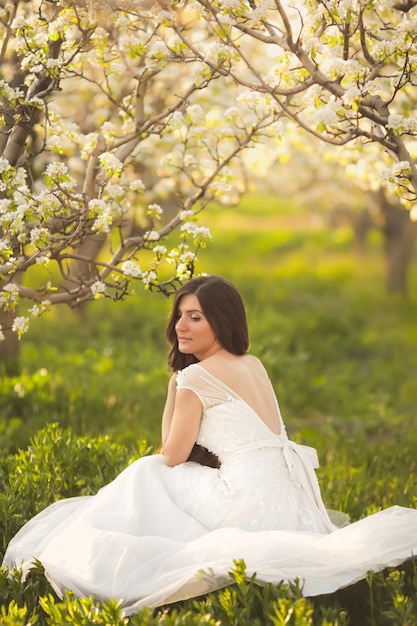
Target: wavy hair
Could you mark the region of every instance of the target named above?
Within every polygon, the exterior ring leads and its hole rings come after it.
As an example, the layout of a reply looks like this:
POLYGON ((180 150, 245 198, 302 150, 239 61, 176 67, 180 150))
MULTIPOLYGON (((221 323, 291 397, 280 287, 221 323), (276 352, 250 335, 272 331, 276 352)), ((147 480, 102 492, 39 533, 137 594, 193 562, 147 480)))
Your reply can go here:
POLYGON ((215 275, 193 277, 188 281, 177 291, 173 305, 166 327, 166 337, 171 346, 168 357, 168 363, 171 369, 175 371, 183 369, 192 363, 199 362, 194 355, 184 354, 179 351, 175 326, 178 319, 178 312, 181 299, 186 295, 195 295, 198 299, 204 315, 207 320, 217 339, 224 349, 236 355, 242 355, 246 353, 249 347, 249 335, 245 308, 240 294, 235 286, 225 278, 215 275))

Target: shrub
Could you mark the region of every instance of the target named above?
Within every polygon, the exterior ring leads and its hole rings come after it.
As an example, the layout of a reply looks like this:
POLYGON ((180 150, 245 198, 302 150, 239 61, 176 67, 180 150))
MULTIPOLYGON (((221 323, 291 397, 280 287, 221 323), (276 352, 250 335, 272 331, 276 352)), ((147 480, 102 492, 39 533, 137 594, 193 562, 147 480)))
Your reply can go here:
POLYGON ((56 500, 73 496, 94 494, 100 487, 109 482, 131 461, 149 451, 145 441, 138 442, 137 449, 129 452, 126 446, 111 441, 110 436, 102 436, 95 438, 76 436, 70 428, 62 429, 56 424, 49 424, 34 436, 29 447, 5 458, 0 461, 0 526, 2 555, 8 542, 21 525, 38 512, 56 500))

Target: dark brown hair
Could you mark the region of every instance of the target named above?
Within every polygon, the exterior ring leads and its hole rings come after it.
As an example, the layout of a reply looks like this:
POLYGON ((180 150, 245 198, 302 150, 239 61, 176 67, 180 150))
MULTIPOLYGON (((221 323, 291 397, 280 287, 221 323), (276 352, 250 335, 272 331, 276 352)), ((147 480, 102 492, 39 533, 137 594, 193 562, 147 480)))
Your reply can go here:
POLYGON ((183 296, 191 294, 195 295, 198 299, 205 317, 222 347, 234 354, 239 355, 245 354, 249 347, 249 339, 246 315, 243 301, 236 287, 229 281, 219 276, 213 275, 193 277, 177 291, 171 312, 166 327, 166 337, 171 345, 168 360, 170 368, 175 371, 183 369, 189 365, 198 361, 195 356, 179 352, 175 326, 178 319, 178 311, 180 302, 183 296))

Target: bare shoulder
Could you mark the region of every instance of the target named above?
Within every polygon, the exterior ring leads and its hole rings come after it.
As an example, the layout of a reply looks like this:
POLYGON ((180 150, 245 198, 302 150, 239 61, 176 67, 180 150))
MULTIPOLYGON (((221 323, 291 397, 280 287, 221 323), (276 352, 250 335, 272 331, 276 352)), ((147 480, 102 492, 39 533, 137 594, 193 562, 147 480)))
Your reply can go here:
POLYGON ((223 352, 212 356, 200 363, 200 365, 224 384, 238 396, 246 402, 265 423, 271 431, 277 434, 281 433, 281 424, 275 396, 267 371, 261 360, 256 356, 249 354, 239 356, 223 352))
POLYGON ((229 382, 234 379, 239 380, 245 380, 246 377, 259 378, 268 376, 266 370, 260 359, 252 354, 236 355, 226 352, 216 354, 200 363, 200 366, 224 382, 229 382))
POLYGON ((245 355, 244 356, 245 360, 249 367, 253 367, 256 368, 261 371, 266 372, 265 366, 264 366, 262 362, 257 356, 251 354, 247 354, 245 355))

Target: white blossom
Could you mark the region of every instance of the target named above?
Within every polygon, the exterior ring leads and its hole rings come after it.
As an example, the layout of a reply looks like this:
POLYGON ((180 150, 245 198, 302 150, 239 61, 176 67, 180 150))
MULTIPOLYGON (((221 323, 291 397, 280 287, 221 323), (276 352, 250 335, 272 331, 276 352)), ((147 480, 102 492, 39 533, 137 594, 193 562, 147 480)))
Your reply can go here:
POLYGON ((58 177, 63 176, 68 174, 68 169, 64 162, 58 161, 54 161, 53 163, 49 163, 46 168, 44 172, 46 176, 53 178, 54 177, 58 177))
POLYGON ((40 110, 42 110, 44 106, 44 103, 42 99, 38 97, 34 96, 30 98, 27 103, 28 105, 39 109, 40 110))
POLYGON ((184 116, 182 112, 180 111, 174 111, 170 117, 169 123, 172 130, 178 130, 182 128, 184 124, 184 116))
POLYGON ((49 232, 46 228, 40 227, 36 227, 31 229, 30 234, 30 240, 31 244, 40 247, 45 244, 45 239, 49 236, 49 232))
POLYGON ((154 253, 160 256, 164 256, 167 252, 167 248, 165 246, 161 245, 156 245, 153 249, 154 253))
POLYGON ((220 200, 223 195, 228 193, 232 188, 231 181, 228 181, 223 178, 216 179, 218 180, 213 180, 210 186, 209 190, 212 195, 220 200))
POLYGON ((204 239, 211 238, 211 233, 208 227, 201 226, 195 223, 191 222, 184 222, 181 226, 181 231, 193 236, 193 237, 198 238, 204 239))
POLYGON ((187 107, 186 112, 187 121, 193 124, 193 126, 200 125, 204 127, 205 123, 205 114, 204 110, 201 105, 195 104, 196 105, 191 105, 187 107))
POLYGON ((24 16, 18 16, 16 17, 15 17, 11 25, 11 29, 14 30, 25 28, 26 24, 26 20, 24 16))
POLYGON ((187 264, 192 262, 195 261, 196 256, 194 252, 190 250, 187 250, 181 254, 179 258, 181 263, 187 263, 187 264))
POLYGON ((322 124, 325 126, 330 127, 340 121, 339 113, 341 106, 334 98, 325 105, 319 107, 313 112, 312 117, 313 122, 318 125, 322 124))
POLYGON ((117 184, 107 184, 105 190, 105 195, 109 198, 115 200, 119 200, 124 197, 125 194, 125 190, 121 185, 117 184))
POLYGON ((191 274, 191 268, 185 263, 181 263, 177 266, 176 271, 176 276, 182 280, 184 280, 190 278, 191 274))
POLYGON ((9 250, 11 245, 11 244, 10 240, 9 240, 4 237, 1 239, 0 240, 0 252, 5 252, 9 250))
POLYGON ((159 205, 155 203, 154 204, 150 204, 147 209, 147 212, 148 214, 156 217, 161 215, 163 214, 163 210, 160 205, 159 205))
POLYGON ((192 217, 194 215, 192 210, 182 210, 179 216, 182 221, 192 217))
POLYGON ((402 115, 396 114, 391 114, 388 118, 388 122, 387 127, 400 132, 404 133, 417 134, 417 120, 414 118, 408 118, 402 115))
POLYGON ((251 16, 253 20, 258 21, 260 21, 267 18, 268 16, 268 11, 272 8, 273 4, 272 0, 262 0, 256 8, 251 12, 251 16))
POLYGON ((144 238, 148 241, 157 241, 160 239, 160 235, 157 231, 153 230, 151 230, 146 232, 145 231, 144 238))
POLYGON ((115 124, 112 123, 108 121, 101 126, 101 131, 103 135, 108 143, 112 142, 117 131, 115 124))
POLYGON ((14 283, 9 283, 5 285, 2 292, 0 292, 0 306, 5 302, 14 304, 18 302, 20 289, 18 285, 14 283))
POLYGON ((50 135, 47 139, 46 145, 47 149, 51 150, 51 152, 57 152, 55 153, 63 152, 65 147, 66 143, 65 139, 60 135, 56 134, 52 134, 54 135, 50 135))
POLYGON ((0 213, 5 214, 7 214, 12 205, 12 200, 8 198, 1 198, 0 201, 0 213))
POLYGON ((101 294, 105 294, 106 292, 106 286, 103 282, 98 280, 93 283, 90 287, 91 292, 94 296, 98 296, 101 294))
POLYGON ((93 132, 86 135, 81 136, 79 139, 79 143, 81 151, 81 159, 88 159, 96 148, 99 134, 93 132))
POLYGON ((175 192, 176 186, 176 181, 173 176, 169 178, 161 178, 155 182, 152 188, 154 194, 159 197, 166 197, 175 192))
POLYGON ((132 191, 144 191, 146 188, 142 180, 140 179, 136 179, 132 181, 131 181, 129 185, 129 189, 132 191))
POLYGON ((213 64, 219 63, 223 59, 221 57, 228 58, 229 54, 229 48, 225 45, 217 41, 201 44, 195 47, 201 48, 201 53, 204 57, 205 60, 213 64))
POLYGON ((182 155, 176 150, 174 150, 164 155, 161 160, 161 165, 164 166, 169 166, 179 168, 182 166, 182 155))
POLYGON ((236 122, 236 120, 240 118, 241 114, 241 112, 238 107, 234 106, 233 107, 229 107, 224 113, 224 119, 229 122, 236 122))
POLYGON ((111 172, 117 175, 120 174, 123 167, 123 163, 113 154, 109 152, 105 152, 99 156, 99 160, 101 164, 107 172, 111 172))
POLYGON ((175 262, 175 260, 179 257, 180 253, 178 249, 174 248, 169 253, 168 258, 168 262, 175 262))
POLYGON ((131 276, 134 278, 141 276, 142 272, 140 266, 135 262, 131 260, 126 260, 128 261, 124 261, 121 265, 121 269, 122 273, 126 276, 131 276))
POLYGON ((357 98, 361 97, 361 90, 356 86, 352 86, 348 88, 347 88, 342 98, 343 103, 349 106, 353 105, 357 98))
POLYGON ((241 5, 241 0, 222 0, 221 3, 222 8, 225 9, 237 10, 240 9, 241 5))
POLYGON ((17 285, 14 283, 9 283, 3 287, 3 291, 6 291, 11 294, 15 295, 19 293, 20 289, 19 285, 17 285))
POLYGON ((184 167, 190 168, 191 167, 196 166, 198 165, 198 161, 196 157, 195 156, 191 154, 187 154, 184 158, 184 167))
POLYGON ((168 38, 166 44, 168 48, 169 49, 173 51, 177 54, 181 54, 186 48, 185 44, 184 44, 179 36, 175 33, 168 38))
POLYGON ((410 171, 410 163, 407 161, 402 161, 393 164, 392 168, 383 168, 379 170, 377 174, 381 182, 389 189, 396 191, 401 183, 407 178, 410 171))
POLYGON ((383 168, 378 171, 378 176, 384 184, 385 183, 389 183, 392 177, 392 172, 390 169, 386 168, 383 168))
POLYGON ((29 318, 25 316, 17 316, 14 320, 12 326, 12 331, 17 333, 19 337, 25 333, 26 333, 29 327, 29 318))
POLYGON ((26 187, 27 172, 23 167, 19 167, 15 170, 14 175, 14 182, 15 186, 17 189, 21 189, 23 191, 27 194, 29 190, 27 186, 26 187))
POLYGON ((396 114, 392 114, 388 116, 388 120, 387 127, 393 129, 397 129, 401 127, 403 123, 404 119, 403 115, 396 114))
POLYGON ((400 176, 409 173, 411 170, 411 166, 409 162, 407 161, 399 161, 399 162, 393 164, 393 172, 395 176, 400 176))
POLYGON ((134 34, 126 34, 120 35, 118 40, 118 44, 121 50, 122 51, 127 53, 132 52, 138 55, 144 55, 147 50, 147 45, 146 45, 149 41, 149 37, 146 31, 136 30, 134 34))
POLYGON ((18 88, 14 88, 8 83, 3 80, 0 80, 0 93, 6 98, 11 101, 14 101, 20 98, 24 98, 25 94, 22 90, 18 88))
POLYGON ((35 318, 39 316, 42 311, 38 304, 34 304, 33 306, 28 309, 29 313, 35 318))
POLYGON ((227 14, 222 14, 218 16, 219 23, 226 26, 233 26, 235 22, 231 15, 227 14))
POLYGON ((2 156, 0 156, 0 174, 7 171, 11 168, 9 161, 2 156))
POLYGON ((167 49, 165 43, 162 41, 154 41, 151 46, 150 53, 152 56, 159 57, 165 57, 167 54, 167 49))
POLYGON ((58 69, 62 66, 62 62, 60 59, 48 58, 45 62, 46 67, 50 70, 55 68, 59 68, 58 69))
POLYGON ((148 284, 157 279, 157 275, 155 271, 151 270, 143 274, 142 279, 142 280, 145 285, 148 284))
POLYGON ((90 211, 92 211, 95 217, 95 220, 93 226, 93 230, 100 232, 110 232, 110 229, 112 222, 111 208, 104 200, 100 199, 91 199, 88 204, 90 211))

